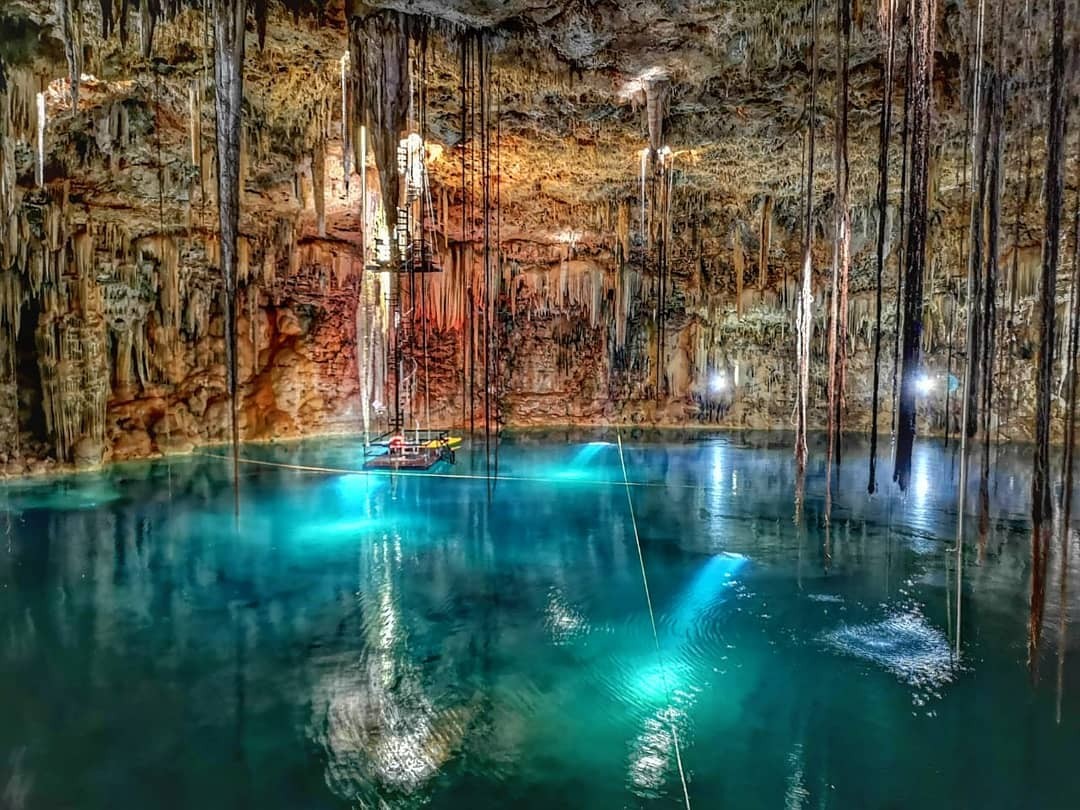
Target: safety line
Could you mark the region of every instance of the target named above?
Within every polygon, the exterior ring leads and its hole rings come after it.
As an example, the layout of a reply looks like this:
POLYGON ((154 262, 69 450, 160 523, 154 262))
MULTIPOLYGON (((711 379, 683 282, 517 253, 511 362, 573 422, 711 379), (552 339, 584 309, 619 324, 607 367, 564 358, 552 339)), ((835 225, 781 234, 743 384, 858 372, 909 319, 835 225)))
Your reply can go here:
POLYGON ((672 735, 677 764, 684 795, 684 799, 687 810, 691 808, 687 782, 684 771, 679 740, 674 720, 671 715, 672 703, 666 668, 660 646, 655 616, 648 584, 642 548, 631 495, 630 483, 627 475, 620 432, 617 432, 619 455, 632 525, 641 571, 643 584, 654 640, 668 704, 668 722, 672 735))
MULTIPOLYGON (((696 490, 709 489, 709 485, 674 484, 663 482, 631 482, 626 480, 624 470, 624 483, 614 480, 566 478, 566 479, 511 475, 496 475, 492 476, 462 473, 415 472, 403 470, 372 470, 340 468, 295 464, 254 459, 240 458, 239 463, 275 468, 318 473, 360 475, 376 477, 401 477, 455 479, 459 480, 528 482, 535 483, 611 485, 623 484, 630 487, 696 490)), ((231 455, 203 452, 192 452, 196 456, 231 461, 231 455)))

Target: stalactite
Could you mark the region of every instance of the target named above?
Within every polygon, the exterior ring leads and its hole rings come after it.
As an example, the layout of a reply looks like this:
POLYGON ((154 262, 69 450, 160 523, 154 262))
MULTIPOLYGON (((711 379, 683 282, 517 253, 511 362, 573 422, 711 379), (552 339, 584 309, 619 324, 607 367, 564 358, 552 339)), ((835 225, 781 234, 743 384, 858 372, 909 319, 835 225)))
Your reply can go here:
POLYGON ((908 184, 910 215, 907 223, 904 289, 903 361, 899 403, 897 446, 894 477, 902 490, 906 489, 910 476, 912 452, 916 426, 916 386, 921 367, 921 345, 923 294, 923 276, 926 264, 927 212, 930 148, 930 133, 933 102, 933 62, 936 20, 936 0, 912 0, 911 37, 914 69, 909 78, 909 91, 912 95, 911 112, 911 170, 908 184))
POLYGON ((732 235, 732 259, 734 271, 736 292, 736 313, 740 318, 743 313, 743 292, 745 268, 745 260, 744 249, 740 225, 736 223, 732 235))
MULTIPOLYGON (((144 59, 149 59, 152 53, 154 36, 157 18, 157 0, 139 0, 138 10, 140 51, 144 59)), ((242 10, 236 10, 237 15, 242 10)))
POLYGON ((264 49, 266 37, 269 12, 269 0, 253 0, 253 12, 255 20, 258 44, 260 51, 264 49))
POLYGON ((903 321, 902 301, 903 297, 904 267, 906 266, 907 224, 909 217, 910 202, 908 198, 908 182, 910 151, 909 136, 911 129, 911 101, 912 95, 910 78, 914 71, 912 37, 908 35, 906 47, 905 79, 901 149, 900 203, 900 232, 898 261, 896 263, 896 289, 894 307, 894 336, 891 396, 892 403, 890 432, 895 439, 897 426, 899 397, 899 370, 903 321))
POLYGON ((877 198, 877 218, 875 315, 872 410, 870 440, 868 494, 876 492, 876 464, 879 408, 880 364, 882 341, 882 285, 885 262, 887 257, 886 248, 889 227, 888 210, 889 149, 892 123, 892 101, 896 36, 896 22, 897 0, 887 0, 881 22, 883 40, 887 43, 882 76, 883 97, 879 131, 878 179, 877 198))
POLYGON ((1035 439, 1034 464, 1032 481, 1032 582, 1028 645, 1028 663, 1035 675, 1042 628, 1050 530, 1053 520, 1053 505, 1050 470, 1050 428, 1054 357, 1053 353, 1056 337, 1056 293, 1060 243, 1061 218, 1064 192, 1064 137, 1067 111, 1065 106, 1066 84, 1064 32, 1065 22, 1065 0, 1052 0, 1052 37, 1048 102, 1049 113, 1044 194, 1045 216, 1042 268, 1039 293, 1040 337, 1037 357, 1035 439))
POLYGON ((113 27, 113 5, 112 0, 99 0, 100 13, 101 19, 101 35, 103 39, 107 39, 111 36, 113 27))
POLYGON ((619 251, 617 258, 617 265, 622 267, 629 261, 631 254, 630 217, 630 206, 626 201, 622 201, 618 204, 617 215, 617 222, 615 231, 616 241, 619 251))
POLYGON ((663 77, 644 79, 642 85, 646 98, 646 112, 650 150, 656 155, 664 145, 664 132, 663 128, 669 92, 669 81, 663 77))
POLYGON ((201 166, 202 160, 201 96, 201 83, 197 79, 189 84, 189 131, 191 162, 193 166, 201 166))
POLYGON ((771 239, 772 219, 774 203, 774 197, 769 193, 765 198, 762 209, 761 225, 759 235, 759 250, 758 267, 759 271, 758 286, 759 290, 765 291, 768 281, 768 267, 771 239))
POLYGON ((242 113, 243 91, 245 4, 223 0, 212 0, 214 39, 214 57, 218 196, 221 266, 223 277, 226 359, 226 383, 230 398, 230 419, 233 459, 233 477, 235 508, 239 514, 239 441, 236 315, 237 299, 237 245, 240 210, 242 113))
MULTIPOLYGON (((1066 357, 1065 379, 1066 383, 1066 407, 1061 496, 1062 502, 1059 571, 1059 614, 1056 722, 1061 724, 1062 701, 1064 689, 1064 665, 1067 645, 1068 595, 1069 561, 1069 546, 1075 471, 1076 416, 1078 395, 1077 360, 1080 353, 1080 191, 1074 204, 1072 261, 1073 269, 1070 290, 1069 341, 1066 357)), ((1076 171, 1080 177, 1080 162, 1076 171)))
POLYGON ((326 238, 326 191, 325 187, 326 165, 326 140, 325 135, 320 125, 319 133, 316 137, 312 153, 311 164, 313 193, 316 216, 318 237, 326 238))
POLYGON ((395 237, 398 232, 398 210, 401 200, 401 177, 398 170, 398 150, 401 137, 406 128, 409 105, 410 75, 408 52, 408 22, 406 16, 393 12, 383 12, 361 19, 353 18, 351 36, 353 52, 363 50, 365 58, 358 60, 364 73, 364 108, 372 119, 369 134, 379 178, 387 229, 390 235, 390 263, 397 268, 401 262, 398 241, 395 237))
POLYGON ((78 115, 79 88, 82 71, 83 50, 81 32, 81 13, 78 8, 80 0, 56 0, 56 12, 60 25, 65 54, 67 60, 70 85, 70 95, 73 115, 78 115))
MULTIPOLYGON (((985 296, 983 280, 985 245, 986 208, 988 197, 988 168, 990 103, 973 107, 973 158, 972 162, 974 186, 971 200, 968 269, 969 278, 967 343, 968 356, 965 389, 965 430, 968 438, 975 436, 978 430, 978 419, 982 374, 985 296)), ((975 105, 979 105, 982 68, 980 59, 976 62, 975 105)), ((981 47, 977 50, 981 56, 981 47)))

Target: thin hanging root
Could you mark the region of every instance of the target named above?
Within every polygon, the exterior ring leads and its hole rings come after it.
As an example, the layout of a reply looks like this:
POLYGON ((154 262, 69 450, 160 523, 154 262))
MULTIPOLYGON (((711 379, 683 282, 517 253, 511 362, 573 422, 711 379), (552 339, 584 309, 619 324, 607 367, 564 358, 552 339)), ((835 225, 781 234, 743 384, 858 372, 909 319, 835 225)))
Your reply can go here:
POLYGON ((1028 640, 1028 664, 1034 678, 1038 675, 1038 655, 1042 630, 1050 530, 1053 520, 1053 503, 1050 473, 1050 425, 1053 388, 1054 347, 1056 340, 1056 286, 1060 247, 1059 242, 1064 191, 1064 140, 1066 112, 1065 99, 1065 0, 1052 0, 1053 27, 1050 68, 1049 113, 1044 198, 1046 202, 1040 295, 1040 339, 1037 358, 1037 377, 1034 467, 1032 481, 1032 579, 1028 640))
POLYGON ((226 357, 226 381, 231 403, 230 413, 235 511, 239 517, 239 447, 236 312, 240 179, 240 147, 242 120, 245 4, 219 0, 212 0, 214 49, 217 162, 221 260, 224 282, 224 301, 226 357))
MULTIPOLYGON (((912 91, 911 82, 907 81, 904 93, 903 120, 902 129, 900 208, 900 231, 899 254, 897 265, 894 319, 894 337, 891 397, 892 402, 890 431, 895 439, 897 427, 899 392, 899 377, 898 373, 900 360, 903 308, 902 310, 904 270, 906 263, 907 242, 906 238, 910 204, 908 193, 909 160, 910 156, 911 105, 912 91)), ((905 77, 911 77, 913 72, 913 46, 912 39, 909 35, 906 50, 906 60, 905 77)))
POLYGON ((933 104, 933 59, 935 34, 936 0, 912 0, 912 72, 909 78, 911 100, 911 175, 908 182, 910 214, 907 226, 904 282, 903 368, 900 388, 897 445, 894 478, 902 490, 906 490, 910 478, 912 454, 916 423, 916 386, 921 367, 921 345, 924 270, 926 266, 926 248, 931 116, 933 104))
POLYGON ((1073 274, 1071 282, 1070 303, 1069 343, 1066 358, 1067 404, 1063 463, 1062 510, 1060 546, 1059 581, 1059 621, 1057 681, 1056 722, 1061 724, 1062 702, 1064 687, 1064 663, 1067 644, 1068 586, 1069 529, 1071 522, 1074 479, 1077 394, 1077 358, 1080 351, 1080 193, 1078 193, 1074 208, 1073 237, 1073 274))
POLYGON ((804 249, 801 290, 796 321, 797 331, 797 351, 798 377, 796 439, 795 453, 797 472, 797 480, 795 497, 797 518, 801 513, 805 470, 807 458, 807 411, 809 392, 809 360, 813 325, 812 314, 812 273, 814 173, 817 77, 818 0, 812 0, 812 24, 810 94, 808 109, 808 149, 806 185, 804 249))
POLYGON ((996 335, 999 238, 1001 220, 1002 170, 1002 155, 1004 146, 1003 127, 1005 100, 1005 85, 1002 73, 1002 62, 1004 23, 1004 0, 999 0, 994 75, 988 107, 989 129, 988 210, 983 324, 982 355, 983 386, 980 405, 982 416, 982 460, 980 482, 979 553, 980 560, 985 557, 989 531, 989 490, 991 431, 991 410, 993 405, 994 369, 996 335))
MULTIPOLYGON (((964 536, 968 473, 968 461, 967 444, 971 422, 969 416, 974 399, 974 384, 972 380, 972 368, 979 358, 973 346, 978 334, 975 328, 975 320, 981 313, 976 305, 978 276, 973 270, 976 250, 981 250, 981 230, 976 228, 976 200, 979 195, 973 192, 971 206, 972 255, 969 259, 967 309, 967 370, 964 376, 962 413, 960 427, 960 460, 955 553, 956 557, 956 601, 954 653, 958 657, 961 647, 964 536)), ((976 33, 977 44, 973 74, 972 106, 966 120, 970 128, 972 160, 972 181, 976 180, 977 165, 982 166, 982 162, 977 160, 979 102, 982 72, 982 43, 985 0, 979 0, 976 33)), ((977 183, 980 195, 984 190, 984 184, 981 178, 977 183)), ((981 201, 978 207, 981 222, 981 201)))
POLYGON ((850 213, 848 206, 848 160, 847 137, 848 109, 848 58, 850 46, 851 21, 849 0, 837 0, 837 35, 840 55, 838 60, 835 120, 834 169, 834 248, 832 272, 831 319, 829 338, 828 411, 828 444, 826 470, 825 522, 830 521, 832 468, 834 457, 839 467, 839 443, 841 431, 841 405, 843 394, 846 347, 850 213))
POLYGON ((879 404, 880 362, 882 339, 882 279, 884 270, 887 233, 889 152, 892 110, 892 95, 896 38, 896 0, 888 0, 884 23, 883 39, 888 43, 883 68, 883 97, 879 136, 878 181, 877 205, 878 211, 878 227, 876 251, 876 299, 873 384, 868 491, 872 495, 876 489, 876 465, 879 404))

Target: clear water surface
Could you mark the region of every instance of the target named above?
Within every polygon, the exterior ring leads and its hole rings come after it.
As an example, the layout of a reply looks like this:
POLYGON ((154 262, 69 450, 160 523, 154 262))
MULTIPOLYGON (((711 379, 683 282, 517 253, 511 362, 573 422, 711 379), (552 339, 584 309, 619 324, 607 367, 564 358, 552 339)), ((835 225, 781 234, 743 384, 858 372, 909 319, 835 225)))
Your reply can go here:
MULTIPOLYGON (((4 808, 675 807, 684 805, 674 734, 694 808, 1080 807, 1080 653, 1077 632, 1062 623, 1059 555, 1052 560, 1037 670, 1027 664, 1029 595, 1028 450, 1005 450, 995 464, 990 533, 980 549, 972 519, 963 587, 960 660, 951 656, 956 600, 952 546, 957 461, 951 447, 921 441, 906 497, 885 485, 892 465, 882 460, 883 493, 865 495, 866 450, 853 442, 844 457, 829 534, 823 529, 824 453, 812 454, 804 523, 793 521, 794 472, 788 438, 739 434, 625 435, 626 487, 613 432, 509 436, 499 447, 497 482, 485 481, 482 448, 466 446, 446 475, 367 476, 336 472, 360 467, 359 443, 343 439, 244 448, 244 455, 272 465, 243 464, 240 520, 234 518, 229 463, 206 455, 114 467, 100 474, 9 484, 0 491, 0 804, 4 808), (656 626, 654 641, 627 493, 637 520, 656 626)), ((1080 581, 1074 569, 1065 598, 1075 614, 1080 581)))

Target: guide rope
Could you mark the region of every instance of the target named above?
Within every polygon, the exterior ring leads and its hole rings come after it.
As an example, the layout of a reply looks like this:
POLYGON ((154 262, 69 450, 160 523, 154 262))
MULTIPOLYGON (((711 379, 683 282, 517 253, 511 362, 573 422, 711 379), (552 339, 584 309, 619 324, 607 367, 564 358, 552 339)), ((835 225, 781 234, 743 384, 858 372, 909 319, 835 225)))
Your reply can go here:
MULTIPOLYGON (((641 542, 631 495, 630 483, 628 479, 621 438, 621 432, 617 432, 617 439, 620 461, 636 547, 642 575, 643 586, 650 619, 651 627, 669 708, 671 704, 671 693, 667 676, 667 671, 660 646, 653 606, 649 589, 641 542)), ((674 721, 669 715, 667 719, 671 731, 678 769, 683 791, 685 806, 689 810, 691 806, 677 731, 674 721)))
MULTIPOLYGON (((491 476, 465 473, 441 473, 425 471, 413 472, 402 470, 372 470, 328 467, 277 462, 255 459, 240 458, 239 463, 244 464, 296 471, 338 475, 358 475, 374 477, 409 477, 485 481, 502 481, 558 484, 625 485, 630 487, 693 490, 710 489, 709 485, 691 484, 670 484, 666 482, 638 482, 596 479, 565 478, 565 479, 536 476, 504 475, 495 475, 491 476)), ((208 458, 231 461, 232 457, 225 454, 195 451, 192 455, 208 458)))

